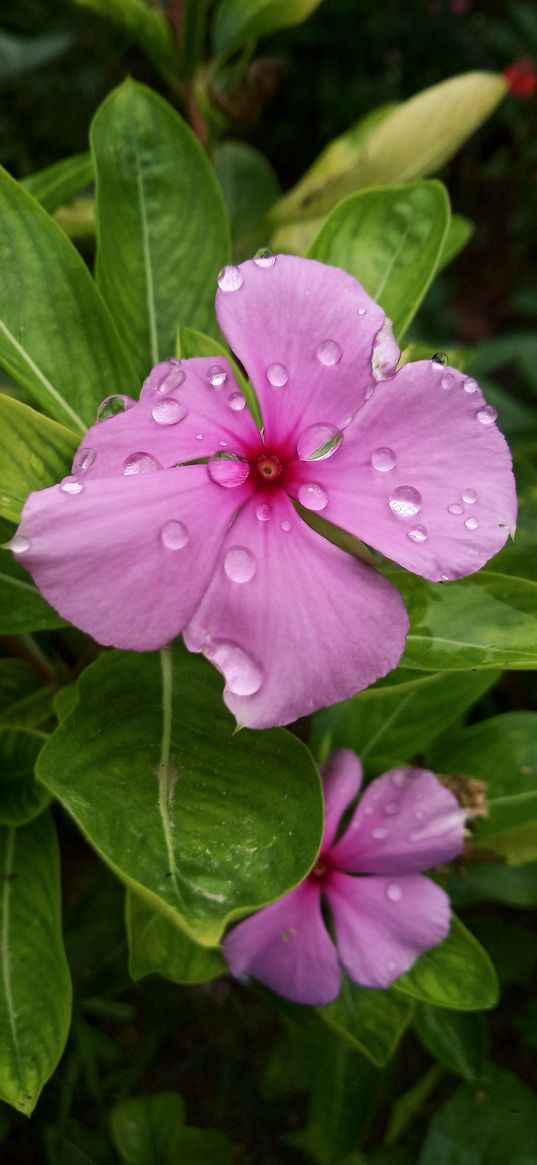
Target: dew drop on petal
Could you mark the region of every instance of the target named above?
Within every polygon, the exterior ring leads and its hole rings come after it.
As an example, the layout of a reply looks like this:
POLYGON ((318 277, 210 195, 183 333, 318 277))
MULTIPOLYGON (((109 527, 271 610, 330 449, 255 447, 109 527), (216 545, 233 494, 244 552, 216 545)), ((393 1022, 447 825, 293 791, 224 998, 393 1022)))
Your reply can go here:
POLYGON ((392 882, 386 886, 386 891, 385 891, 387 899, 392 902, 397 902, 401 900, 402 896, 402 890, 399 884, 392 882))
POLYGON ((394 515, 406 519, 415 516, 421 509, 421 505, 422 501, 421 496, 415 488, 410 486, 400 486, 395 489, 389 498, 389 506, 394 515))
POLYGON ((448 574, 442 573, 439 580, 442 584, 443 583, 450 581, 449 576, 448 574))
POLYGON ((266 377, 269 383, 274 387, 283 387, 288 383, 289 375, 288 371, 285 365, 281 363, 271 363, 266 370, 266 377))
POLYGON ((285 520, 281 522, 281 530, 286 533, 291 531, 292 525, 291 527, 291 523, 289 520, 285 520))
POLYGON ((484 425, 491 425, 497 420, 497 411, 492 405, 486 405, 478 411, 476 415, 478 420, 484 425))
POLYGON ((407 531, 407 537, 415 543, 422 543, 426 541, 428 536, 427 530, 425 526, 417 524, 407 531))
POLYGON ((227 371, 221 366, 215 365, 210 367, 207 373, 207 377, 210 383, 214 387, 219 387, 224 384, 227 378, 227 371))
POLYGON ((214 455, 208 462, 208 472, 211 479, 217 484, 226 488, 234 488, 240 486, 247 480, 250 470, 249 462, 238 453, 222 452, 214 455))
POLYGON ((270 520, 272 516, 272 507, 268 504, 264 503, 257 506, 256 511, 256 516, 258 520, 262 522, 266 522, 270 520))
POLYGON ((388 472, 396 466, 396 455, 393 450, 387 447, 380 447, 373 452, 371 456, 371 463, 373 468, 381 472, 388 472))
POLYGON ((242 393, 238 392, 232 393, 228 399, 228 404, 231 409, 236 412, 240 412, 245 408, 246 404, 246 400, 242 393))
POLYGON ((451 503, 447 508, 448 512, 452 515, 456 515, 458 516, 463 514, 464 510, 462 506, 458 503, 451 503))
POLYGON ((233 582, 242 584, 250 581, 254 576, 257 569, 257 565, 255 557, 248 548, 236 546, 229 549, 225 555, 224 564, 224 569, 227 576, 233 582))
POLYGON ((362 306, 363 307, 358 308, 357 314, 362 317, 366 314, 366 308, 362 306))
POLYGON ((93 464, 97 455, 95 450, 87 446, 81 446, 75 455, 72 465, 72 474, 75 475, 86 472, 93 464))
POLYGON ((328 367, 333 366, 339 362, 342 356, 342 350, 340 345, 334 340, 327 339, 320 343, 316 351, 316 356, 320 363, 328 367))
POLYGON ((60 490, 65 493, 72 495, 80 494, 84 488, 83 484, 74 476, 66 476, 60 484, 60 490))
POLYGON ((188 412, 187 408, 179 401, 173 398, 169 397, 161 400, 155 404, 152 410, 152 417, 158 424, 168 426, 177 424, 187 416, 188 412))
POLYGON ((479 521, 473 517, 468 517, 464 523, 465 527, 469 530, 474 530, 479 528, 479 521))
POLYGON ((298 493, 298 499, 303 506, 308 509, 316 512, 324 510, 328 503, 328 496, 325 490, 317 483, 304 483, 299 486, 298 493))
POLYGON ((398 788, 405 787, 408 782, 409 778, 409 773, 405 770, 397 770, 392 773, 391 778, 393 784, 398 788))
POLYGON ((258 267, 265 268, 273 267, 276 262, 276 255, 268 248, 260 248, 256 253, 254 257, 254 262, 258 267))
POLYGON ((227 690, 236 696, 246 696, 253 695, 258 692, 262 684, 263 677, 261 668, 242 647, 230 641, 212 641, 205 651, 207 658, 224 674, 227 690))
POLYGON ((437 352, 433 354, 431 359, 433 363, 442 367, 446 365, 448 361, 448 357, 446 353, 442 352, 437 352))
POLYGON ((463 387, 464 391, 468 394, 473 394, 478 389, 478 385, 474 378, 466 378, 463 382, 463 387))
POLYGON ((229 442, 225 440, 221 440, 219 441, 219 445, 222 449, 226 449, 228 446, 229 442))
POLYGON ((195 435, 195 439, 199 441, 203 440, 204 438, 204 434, 200 433, 198 433, 195 435))
POLYGON ((390 816, 394 816, 400 813, 401 809, 400 803, 395 801, 390 801, 385 805, 384 810, 385 813, 390 816))
POLYGON ((376 840, 382 840, 388 837, 390 832, 388 828, 384 827, 376 827, 372 832, 371 836, 376 840))
POLYGON ((125 476, 144 474, 155 471, 161 468, 160 463, 151 455, 144 451, 137 451, 127 457, 124 462, 122 471, 125 476))
POLYGON ((163 525, 160 532, 160 537, 163 545, 166 549, 175 551, 183 549, 187 544, 189 540, 189 531, 185 524, 177 520, 170 520, 163 525))
POLYGON ((19 533, 16 533, 7 544, 6 543, 4 548, 9 549, 16 555, 25 553, 27 551, 31 548, 31 543, 30 539, 19 533))
POLYGON ((297 442, 297 453, 300 459, 308 461, 325 460, 334 454, 343 440, 343 435, 334 425, 318 423, 310 426, 301 433, 297 442))
POLYGON ((105 398, 98 407, 97 414, 97 421, 101 422, 127 411, 137 403, 134 400, 125 394, 114 394, 105 398))
POLYGON ((441 380, 441 387, 446 390, 450 389, 454 385, 455 378, 453 373, 446 373, 441 380))
POLYGON ((467 504, 474 504, 477 500, 477 492, 473 489, 469 489, 464 491, 462 495, 462 500, 467 504))
POLYGON ((236 266, 228 265, 223 268, 219 273, 217 279, 218 285, 221 291, 226 292, 231 292, 240 289, 243 284, 243 277, 241 271, 236 266))
POLYGON ((171 367, 166 373, 161 381, 155 387, 155 391, 161 394, 177 389, 183 384, 186 378, 185 372, 179 360, 173 359, 169 361, 171 367))

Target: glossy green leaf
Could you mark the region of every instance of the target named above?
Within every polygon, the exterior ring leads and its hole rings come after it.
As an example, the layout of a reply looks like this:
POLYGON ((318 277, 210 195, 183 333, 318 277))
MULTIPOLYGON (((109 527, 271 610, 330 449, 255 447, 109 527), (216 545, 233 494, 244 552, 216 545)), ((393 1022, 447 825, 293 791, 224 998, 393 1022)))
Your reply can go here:
POLYGON ((450 217, 449 200, 444 186, 440 182, 430 181, 364 191, 347 199, 332 212, 309 251, 309 257, 343 268, 361 282, 371 297, 383 307, 388 317, 393 321, 395 334, 400 338, 413 318, 434 276, 444 249, 450 217))
POLYGON ((224 358, 231 366, 238 384, 247 402, 248 407, 257 425, 260 429, 262 424, 261 414, 255 391, 251 383, 247 381, 238 364, 229 350, 216 340, 195 330, 180 326, 177 333, 176 348, 176 356, 183 359, 202 356, 212 356, 224 358))
POLYGON ((200 144, 179 114, 156 93, 130 80, 111 93, 97 113, 92 126, 91 142, 96 172, 98 239, 96 278, 134 362, 140 381, 154 364, 173 355, 178 323, 214 333, 216 329, 214 306, 217 272, 229 258, 229 235, 223 200, 214 172, 200 144))
POLYGON ((176 56, 171 28, 162 11, 145 0, 73 0, 79 6, 90 10, 112 22, 125 34, 128 42, 137 44, 146 54, 157 71, 167 79, 172 78, 176 62, 176 56))
POLYGON ((185 1125, 185 1106, 181 1096, 172 1092, 163 1092, 140 1098, 126 1100, 112 1108, 110 1118, 112 1137, 117 1151, 124 1165, 231 1165, 231 1144, 224 1134, 212 1129, 190 1127, 185 1125))
POLYGON ((4 726, 0 728, 0 826, 16 826, 25 824, 41 813, 50 801, 50 796, 45 789, 36 783, 34 773, 36 760, 47 738, 45 734, 27 729, 4 726))
POLYGON ((139 895, 127 890, 126 909, 126 921, 129 944, 129 968, 132 978, 136 981, 150 974, 159 974, 175 983, 186 984, 206 982, 226 972, 226 965, 218 950, 202 946, 197 943, 160 911, 155 910, 139 895))
POLYGON ((136 378, 122 349, 113 322, 82 259, 60 229, 32 197, 4 171, 0 171, 0 248, 5 257, 0 293, 0 362, 15 380, 22 384, 46 412, 80 436, 94 420, 98 402, 115 391, 131 391, 136 385, 136 378))
POLYGON ((171 653, 146 654, 109 653, 85 671, 79 682, 79 702, 45 747, 38 761, 38 776, 60 800, 111 867, 155 908, 159 908, 205 946, 216 945, 227 921, 283 895, 304 877, 318 852, 322 828, 322 806, 319 777, 308 752, 295 737, 282 730, 233 732, 235 725, 222 700, 222 678, 206 661, 177 647, 171 653))
POLYGON ((0 395, 0 424, 2 431, 2 443, 0 447, 0 516, 18 523, 23 505, 30 492, 52 485, 69 473, 73 457, 80 439, 68 429, 24 404, 6 395, 0 395))
POLYGON ((217 53, 227 53, 274 30, 299 24, 308 18, 322 0, 220 0, 214 23, 214 46, 217 53))
POLYGON ((279 196, 280 186, 275 172, 265 156, 248 144, 240 141, 227 140, 218 145, 213 155, 213 161, 218 179, 221 185, 229 217, 235 258, 239 260, 248 258, 267 241, 266 229, 262 225, 266 214, 279 196))
POLYGON ((487 1032, 484 1017, 478 1014, 470 1014, 421 1004, 417 1007, 413 1026, 422 1043, 432 1057, 454 1072, 469 1080, 475 1079, 481 1070, 487 1050, 487 1032))
POLYGON ((33 174, 22 181, 21 185, 51 214, 76 195, 80 194, 86 187, 93 183, 94 177, 92 158, 89 153, 80 153, 53 163, 44 169, 33 174))
POLYGON ((498 983, 494 968, 486 951, 456 917, 452 917, 451 932, 443 943, 420 956, 411 969, 397 981, 394 987, 422 1002, 459 1011, 479 1011, 494 1007, 498 1000, 498 983))
POLYGON ((0 867, 2 871, 2 894, 0 900, 0 1098, 27 1115, 33 1110, 43 1086, 55 1069, 63 1050, 69 1029, 71 993, 69 974, 61 937, 61 909, 58 847, 52 818, 45 814, 32 823, 19 829, 5 828, 0 829, 0 867))
POLYGON ((537 1126, 537 1096, 525 1083, 506 1069, 490 1063, 474 1085, 463 1085, 454 1094, 433 1116, 416 1165, 537 1165, 537 1151, 535 1133, 537 1126))
POLYGON ((344 978, 341 994, 333 1003, 317 1010, 317 1014, 333 1030, 379 1067, 383 1066, 393 1055, 412 1017, 413 1007, 409 999, 391 990, 385 991, 371 990, 359 987, 344 978))
POLYGON ((53 695, 52 689, 45 685, 34 667, 23 660, 3 657, 0 661, 0 723, 22 727, 38 727, 49 717, 51 711, 53 695))

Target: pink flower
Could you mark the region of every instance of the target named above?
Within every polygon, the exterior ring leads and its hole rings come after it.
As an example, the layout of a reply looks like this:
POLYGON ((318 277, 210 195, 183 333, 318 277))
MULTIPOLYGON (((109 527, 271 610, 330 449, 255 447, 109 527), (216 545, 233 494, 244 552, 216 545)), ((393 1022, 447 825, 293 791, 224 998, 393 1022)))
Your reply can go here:
POLYGON ((233 976, 251 975, 281 995, 301 1004, 326 1005, 336 998, 340 990, 341 966, 353 981, 364 987, 385 988, 409 969, 419 955, 442 942, 450 929, 450 904, 445 891, 419 872, 455 858, 462 850, 465 815, 453 795, 430 771, 410 768, 396 768, 370 783, 341 838, 337 835, 340 820, 359 790, 362 774, 360 760, 349 750, 337 750, 323 769, 325 804, 325 830, 319 858, 309 876, 291 893, 236 926, 224 940, 224 953, 233 976), (330 909, 335 933, 334 943, 323 920, 323 899, 330 909))
POLYGON ((221 272, 216 304, 220 326, 253 381, 263 415, 264 431, 259 434, 227 361, 203 358, 160 363, 147 378, 139 403, 123 398, 127 410, 92 427, 75 458, 72 478, 29 497, 12 546, 49 602, 66 618, 104 644, 139 651, 156 650, 182 632, 188 649, 206 655, 225 675, 225 700, 241 724, 260 728, 284 723, 350 696, 397 666, 409 624, 399 592, 373 569, 328 541, 304 523, 294 502, 354 534, 411 571, 433 580, 455 579, 477 570, 502 546, 515 520, 515 496, 509 451, 474 380, 428 359, 396 370, 400 352, 383 311, 348 273, 316 262, 282 255, 252 260, 221 272))

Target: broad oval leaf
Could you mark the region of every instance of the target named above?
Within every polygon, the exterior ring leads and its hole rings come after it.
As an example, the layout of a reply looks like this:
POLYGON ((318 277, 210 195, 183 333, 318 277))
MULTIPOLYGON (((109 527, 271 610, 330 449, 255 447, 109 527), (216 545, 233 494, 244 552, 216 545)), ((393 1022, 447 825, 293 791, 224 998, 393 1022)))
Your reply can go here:
POLYGON ((196 137, 177 112, 158 95, 136 82, 128 81, 110 94, 96 114, 91 131, 91 145, 95 163, 98 236, 96 278, 142 381, 154 364, 173 355, 178 324, 216 333, 214 304, 217 272, 230 259, 229 233, 222 195, 212 168, 196 137))
POLYGON ((0 980, 0 1097, 21 1112, 29 1114, 34 1108, 42 1088, 55 1069, 63 1051, 70 1024, 71 986, 61 934, 61 908, 58 848, 54 824, 47 813, 21 829, 0 828, 0 864, 3 890, 0 900, 0 926, 2 954, 0 980))
POLYGON ((216 13, 214 28, 214 46, 217 53, 227 53, 250 41, 277 29, 296 25, 306 20, 319 5, 322 0, 221 0, 216 13))
POLYGON ((38 777, 62 802, 110 866, 156 909, 160 909, 202 944, 216 945, 228 921, 281 896, 301 881, 313 863, 320 844, 322 828, 322 804, 319 775, 305 747, 285 730, 234 732, 234 721, 222 702, 222 678, 202 659, 177 646, 167 653, 142 655, 112 652, 84 671, 79 682, 79 702, 45 747, 38 761, 38 777))
POLYGON ((381 1067, 393 1056, 412 1017, 414 1008, 410 1000, 391 990, 381 991, 361 988, 344 978, 340 995, 334 1002, 317 1010, 317 1014, 334 1031, 372 1061, 376 1066, 381 1067))
POLYGON ((479 1011, 495 1007, 498 1001, 498 981, 494 967, 485 949, 457 918, 453 915, 450 933, 443 943, 420 956, 411 969, 394 983, 394 988, 423 1002, 460 1011, 479 1011))
POLYGON ((110 1115, 112 1137, 116 1148, 124 1165, 180 1165, 218 1165, 231 1165, 231 1144, 225 1134, 213 1129, 196 1128, 185 1125, 185 1105, 179 1093, 165 1092, 124 1101, 113 1108, 110 1115))
POLYGON ((50 796, 47 791, 35 781, 34 771, 37 758, 47 738, 44 733, 2 725, 0 729, 0 826, 18 826, 27 823, 40 814, 50 801, 50 796))
POLYGON ((413 1026, 422 1043, 432 1057, 465 1079, 474 1080, 481 1069, 487 1050, 487 1030, 484 1017, 478 1014, 464 1013, 420 1003, 416 1010, 413 1026))
POLYGON ((0 422, 3 438, 0 447, 0 516, 14 522, 18 522, 23 505, 30 492, 44 488, 55 483, 69 473, 72 460, 80 439, 70 430, 22 403, 6 395, 0 395, 0 422))
POLYGON ((182 929, 160 911, 155 910, 139 895, 128 889, 126 900, 126 922, 129 945, 129 971, 135 981, 151 974, 158 974, 174 983, 191 984, 207 982, 226 972, 226 965, 218 950, 199 945, 182 929))

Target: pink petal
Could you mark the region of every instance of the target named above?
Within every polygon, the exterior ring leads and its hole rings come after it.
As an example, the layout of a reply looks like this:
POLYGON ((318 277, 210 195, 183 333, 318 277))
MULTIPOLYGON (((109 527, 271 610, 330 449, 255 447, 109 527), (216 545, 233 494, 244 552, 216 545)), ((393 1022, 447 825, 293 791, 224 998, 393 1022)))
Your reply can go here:
POLYGON ((206 465, 86 481, 78 493, 65 492, 60 485, 31 494, 24 508, 18 534, 31 544, 17 558, 26 566, 46 599, 66 618, 104 644, 139 651, 158 649, 179 633, 196 608, 211 576, 227 528, 238 506, 249 496, 250 486, 224 490, 210 480, 206 465))
MULTIPOLYGON (((296 440, 302 430, 313 424, 330 424, 340 430, 363 403, 366 391, 375 381, 372 368, 372 351, 376 336, 385 321, 384 312, 370 298, 358 282, 341 270, 318 262, 279 254, 272 266, 259 266, 255 260, 243 263, 238 270, 241 283, 235 290, 219 290, 216 301, 218 321, 231 347, 247 370, 258 396, 269 445, 293 436, 296 440)), ((392 365, 394 371, 399 353, 397 348, 392 365)))
POLYGON ((466 815, 451 791, 441 784, 433 773, 422 769, 401 768, 392 770, 372 782, 365 791, 344 835, 331 851, 331 860, 338 870, 373 874, 408 873, 424 870, 455 858, 462 850, 466 815))
POLYGON ((257 493, 241 512, 227 536, 218 567, 200 605, 184 633, 188 649, 203 652, 226 676, 225 700, 241 725, 259 728, 285 724, 320 707, 345 699, 395 667, 403 650, 409 620, 399 595, 389 583, 368 567, 326 541, 303 523, 284 492, 276 488, 257 493))
MULTIPOLYGON (((509 450, 476 383, 457 371, 426 360, 404 366, 394 377, 377 385, 373 395, 345 432, 342 444, 330 458, 315 464, 316 479, 329 497, 322 516, 348 530, 406 568, 434 581, 458 578, 476 571, 501 549, 516 520, 516 497, 509 450)), ((310 481, 312 466, 295 467, 294 495, 301 481, 310 481)))
POLYGON ((223 952, 234 977, 252 976, 279 994, 295 1002, 317 1006, 327 1004, 336 998, 340 988, 340 973, 336 950, 329 936, 322 917, 320 885, 307 880, 284 898, 247 919, 232 930, 224 941, 223 952))
POLYGON ((257 445, 259 441, 257 430, 228 362, 221 358, 196 358, 183 361, 168 361, 156 366, 144 384, 140 400, 123 412, 104 421, 99 421, 89 430, 75 459, 74 473, 79 463, 83 468, 77 472, 84 480, 124 474, 148 473, 153 468, 169 468, 180 463, 208 457, 223 450, 242 452, 253 442, 257 445))
POLYGON ((450 901, 442 889, 424 876, 412 875, 401 877, 354 877, 334 872, 324 887, 334 920, 339 957, 350 978, 363 987, 385 988, 409 969, 419 955, 442 942, 448 935, 450 924, 450 901))
POLYGON ((322 768, 322 773, 325 804, 325 825, 322 848, 323 855, 334 841, 340 821, 345 811, 357 795, 362 781, 362 766, 357 756, 350 749, 339 749, 334 752, 322 768))

